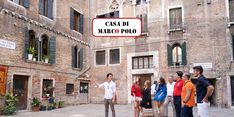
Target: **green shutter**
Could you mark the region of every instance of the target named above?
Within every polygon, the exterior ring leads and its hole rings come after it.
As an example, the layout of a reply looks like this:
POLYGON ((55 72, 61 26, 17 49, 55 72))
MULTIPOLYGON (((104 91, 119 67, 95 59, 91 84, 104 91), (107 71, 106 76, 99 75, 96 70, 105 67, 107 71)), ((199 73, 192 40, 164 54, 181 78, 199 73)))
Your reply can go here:
POLYGON ((48 11, 48 17, 51 19, 53 19, 53 0, 48 0, 48 9, 47 7, 48 11))
POLYGON ((79 21, 79 31, 82 35, 83 33, 83 29, 84 31, 83 27, 84 23, 84 19, 83 14, 80 14, 80 15, 79 19, 80 17, 79 21))
POLYGON ((186 65, 186 43, 185 41, 182 45, 182 65, 186 65))
POLYGON ((43 15, 44 11, 44 0, 39 0, 39 14, 43 15))
POLYGON ((29 8, 30 6, 30 0, 23 0, 23 5, 25 8, 29 8))
POLYGON ((39 48, 38 49, 39 45, 39 38, 37 36, 35 39, 35 46, 36 54, 35 55, 37 60, 39 60, 38 58, 39 50, 38 52, 39 48))
POLYGON ((175 23, 176 23, 175 19, 176 17, 176 13, 174 9, 170 9, 169 12, 170 25, 170 29, 174 29, 175 27, 175 23))
POLYGON ((78 54, 79 59, 78 57, 79 63, 78 61, 78 66, 81 70, 83 67, 83 58, 84 54, 83 56, 84 52, 83 48, 82 47, 79 51, 79 56, 78 54))
POLYGON ((25 40, 24 53, 24 58, 27 59, 28 59, 28 55, 29 41, 29 29, 26 27, 24 31, 25 35, 24 36, 25 40))
POLYGON ((142 17, 142 28, 143 26, 142 30, 143 28, 142 32, 147 32, 148 27, 147 24, 147 14, 143 14, 142 17))
POLYGON ((56 60, 56 37, 52 36, 50 40, 49 38, 49 58, 50 56, 49 61, 51 64, 54 64, 56 60))
POLYGON ((70 29, 73 30, 74 30, 74 9, 72 8, 70 8, 70 29))
POLYGON ((76 65, 75 64, 75 60, 76 62, 75 57, 76 54, 75 53, 75 48, 76 47, 72 46, 72 66, 74 69, 76 65))
POLYGON ((168 66, 172 66, 173 65, 172 60, 172 49, 171 45, 167 44, 167 48, 168 60, 168 66))

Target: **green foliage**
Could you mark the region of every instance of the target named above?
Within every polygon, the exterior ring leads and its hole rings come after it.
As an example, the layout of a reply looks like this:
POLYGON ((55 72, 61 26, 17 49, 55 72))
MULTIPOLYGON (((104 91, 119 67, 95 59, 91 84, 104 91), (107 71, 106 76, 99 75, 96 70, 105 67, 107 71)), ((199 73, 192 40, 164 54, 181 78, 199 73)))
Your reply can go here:
POLYGON ((9 94, 7 94, 5 98, 6 98, 5 103, 5 105, 3 111, 5 115, 12 115, 16 114, 16 103, 18 100, 16 97, 9 94))
POLYGON ((39 99, 37 98, 33 98, 31 104, 32 106, 39 107, 41 103, 39 99))
POLYGON ((29 54, 35 55, 36 51, 34 47, 29 47, 28 50, 29 54))
POLYGON ((58 107, 63 107, 64 105, 64 101, 59 101, 58 103, 58 107))
POLYGON ((44 55, 42 58, 43 60, 48 59, 49 61, 50 56, 48 55, 44 55))

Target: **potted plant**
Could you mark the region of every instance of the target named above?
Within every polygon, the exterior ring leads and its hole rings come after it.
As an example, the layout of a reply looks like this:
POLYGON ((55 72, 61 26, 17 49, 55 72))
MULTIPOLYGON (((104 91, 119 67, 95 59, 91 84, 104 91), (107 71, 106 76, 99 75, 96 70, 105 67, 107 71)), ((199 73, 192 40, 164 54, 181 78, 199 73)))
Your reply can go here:
POLYGON ((48 107, 47 105, 47 110, 49 110, 49 111, 53 109, 53 108, 50 104, 48 107))
POLYGON ((46 106, 45 105, 41 105, 40 108, 41 111, 46 111, 46 106))
POLYGON ((34 112, 38 112, 39 111, 41 102, 40 101, 38 98, 33 98, 31 105, 32 105, 32 111, 34 112))
POLYGON ((62 108, 64 105, 64 101, 59 101, 58 104, 58 108, 62 108))
POLYGON ((56 109, 57 105, 57 102, 54 102, 52 105, 52 109, 56 109))
POLYGON ((33 59, 33 54, 34 56, 36 51, 34 47, 29 47, 28 50, 28 59, 31 60, 33 59))
POLYGON ((44 57, 43 55, 43 59, 45 63, 49 63, 49 56, 45 55, 44 57))
POLYGON ((12 115, 16 114, 16 103, 18 100, 15 96, 8 94, 7 94, 5 98, 5 105, 3 109, 3 113, 6 115, 12 115))

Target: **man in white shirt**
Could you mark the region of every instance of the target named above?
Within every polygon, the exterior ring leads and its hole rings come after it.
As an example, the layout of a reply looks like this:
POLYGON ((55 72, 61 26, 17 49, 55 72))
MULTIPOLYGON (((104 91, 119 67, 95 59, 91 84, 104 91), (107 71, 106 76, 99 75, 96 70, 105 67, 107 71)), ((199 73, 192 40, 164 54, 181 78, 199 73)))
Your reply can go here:
POLYGON ((105 117, 108 117, 109 109, 109 105, 110 105, 112 112, 112 117, 116 117, 115 113, 114 104, 116 100, 116 84, 112 81, 113 75, 112 73, 108 73, 107 76, 107 81, 99 85, 98 84, 99 88, 103 87, 105 90, 104 100, 105 110, 105 117))
POLYGON ((173 78, 171 75, 168 79, 167 88, 167 95, 166 99, 164 103, 164 116, 167 117, 168 117, 168 107, 169 103, 171 103, 173 110, 173 117, 176 117, 175 113, 175 109, 173 101, 173 94, 175 82, 174 83, 173 78))

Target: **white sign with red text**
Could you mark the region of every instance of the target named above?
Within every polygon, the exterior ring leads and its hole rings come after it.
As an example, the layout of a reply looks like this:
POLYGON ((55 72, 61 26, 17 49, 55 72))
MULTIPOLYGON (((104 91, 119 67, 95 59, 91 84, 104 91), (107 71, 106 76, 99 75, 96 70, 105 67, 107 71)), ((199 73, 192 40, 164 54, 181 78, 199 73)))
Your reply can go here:
POLYGON ((94 18, 92 23, 93 23, 92 27, 93 31, 93 36, 98 37, 136 37, 141 35, 142 26, 141 19, 137 18, 94 18))

